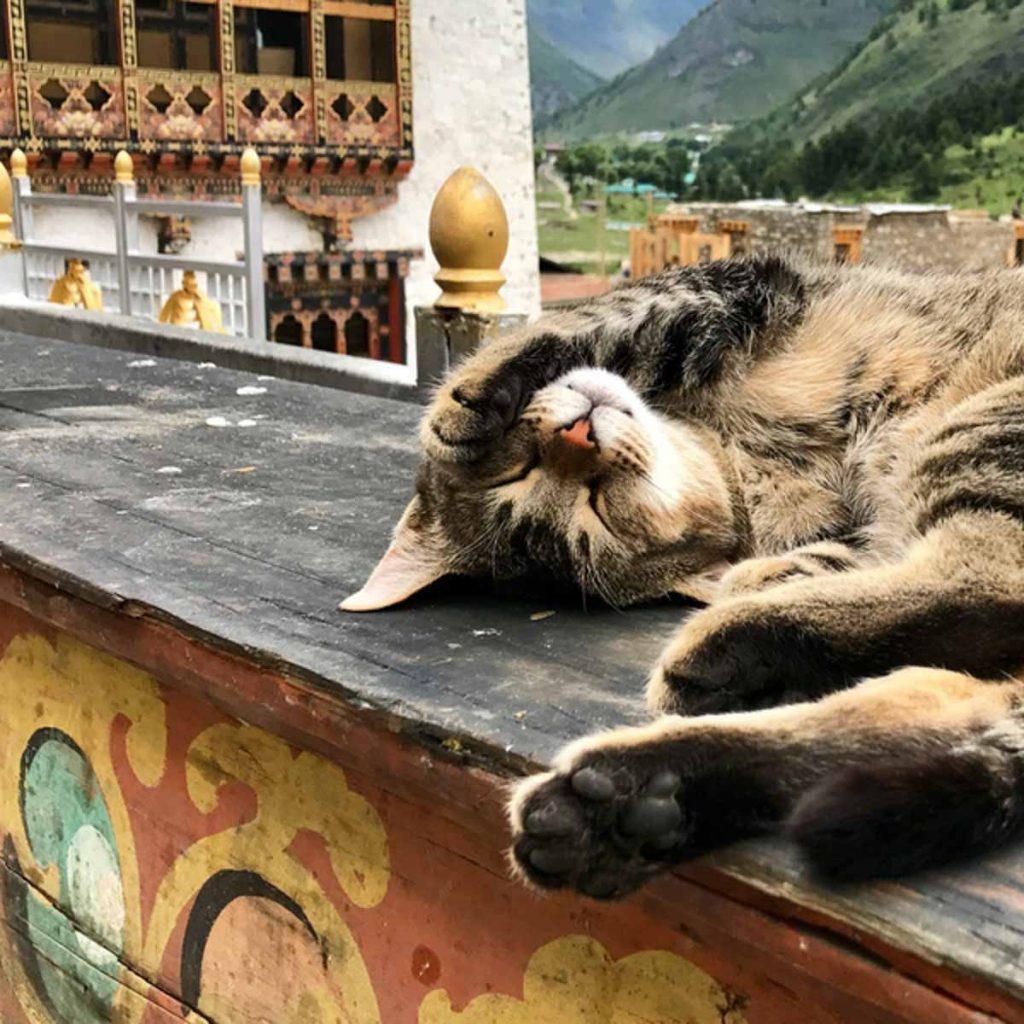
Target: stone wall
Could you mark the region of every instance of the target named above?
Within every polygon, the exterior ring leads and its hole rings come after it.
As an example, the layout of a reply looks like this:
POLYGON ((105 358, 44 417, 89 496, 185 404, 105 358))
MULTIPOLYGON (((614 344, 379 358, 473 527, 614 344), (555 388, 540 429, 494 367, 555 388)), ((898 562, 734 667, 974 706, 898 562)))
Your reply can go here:
POLYGON ((799 206, 791 205, 747 210, 738 206, 694 203, 678 208, 701 217, 701 230, 710 233, 718 233, 721 220, 742 220, 750 223, 746 244, 748 251, 776 250, 791 250, 827 258, 831 253, 831 223, 828 217, 809 212, 799 206))
POLYGON ((869 218, 864 237, 864 258, 915 270, 979 270, 1005 266, 1013 240, 1012 224, 984 219, 956 219, 941 212, 930 214, 903 214, 895 213, 869 218))
POLYGON ((693 204, 674 206, 673 211, 701 216, 701 231, 717 232, 721 220, 743 220, 749 223, 747 250, 789 250, 827 259, 833 256, 833 228, 859 225, 864 228, 861 260, 892 265, 913 271, 990 269, 1008 265, 1014 237, 1013 223, 957 213, 940 207, 887 207, 866 205, 860 208, 838 207, 821 204, 693 204))

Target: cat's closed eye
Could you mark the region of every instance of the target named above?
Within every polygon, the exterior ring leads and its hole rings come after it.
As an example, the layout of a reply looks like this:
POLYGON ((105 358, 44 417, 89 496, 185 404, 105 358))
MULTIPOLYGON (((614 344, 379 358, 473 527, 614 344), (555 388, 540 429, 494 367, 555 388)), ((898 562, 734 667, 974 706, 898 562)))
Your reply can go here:
POLYGON ((513 469, 498 479, 488 484, 487 489, 492 490, 523 481, 536 469, 540 466, 540 452, 534 452, 518 467, 513 469))

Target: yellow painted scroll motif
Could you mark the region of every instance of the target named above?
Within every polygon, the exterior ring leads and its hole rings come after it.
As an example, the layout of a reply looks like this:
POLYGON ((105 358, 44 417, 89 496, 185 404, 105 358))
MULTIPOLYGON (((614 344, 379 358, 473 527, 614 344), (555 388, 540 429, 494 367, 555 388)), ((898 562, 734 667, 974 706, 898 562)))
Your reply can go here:
POLYGON ((574 935, 552 941, 533 953, 525 972, 522 999, 500 994, 477 995, 462 1012, 453 1011, 447 991, 435 990, 422 1001, 418 1024, 745 1024, 745 1019, 732 1007, 728 994, 715 980, 687 960, 671 952, 659 950, 642 951, 615 961, 599 942, 586 936, 574 935))
POLYGON ((0 721, 0 900, 0 976, 31 1024, 138 1024, 155 1002, 187 1020, 305 1024, 381 1024, 377 1001, 358 943, 322 884, 326 869, 349 904, 375 908, 386 895, 390 873, 387 836, 375 808, 348 788, 344 772, 322 757, 298 751, 260 729, 225 721, 209 724, 215 713, 181 707, 175 720, 167 713, 174 700, 147 674, 64 636, 54 644, 39 635, 18 635, 0 658, 0 693, 10 696, 0 721), (304 843, 325 851, 320 876, 296 850, 304 843), (229 828, 214 813, 226 798, 233 817, 229 828))

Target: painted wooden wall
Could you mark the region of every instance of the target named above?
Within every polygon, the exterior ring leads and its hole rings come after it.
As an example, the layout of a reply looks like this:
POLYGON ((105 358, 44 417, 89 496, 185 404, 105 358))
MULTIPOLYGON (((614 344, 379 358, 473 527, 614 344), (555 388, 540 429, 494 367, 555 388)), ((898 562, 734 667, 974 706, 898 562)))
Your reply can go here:
POLYGON ((344 732, 335 758, 300 749, 267 731, 233 719, 206 701, 7 606, 0 606, 0 907, 0 1020, 5 1024, 168 1024, 173 1021, 260 1024, 712 1024, 925 1021, 930 1024, 990 1020, 807 930, 681 880, 622 905, 604 905, 530 895, 508 879, 504 866, 500 780, 433 758, 424 750, 371 727, 344 732))

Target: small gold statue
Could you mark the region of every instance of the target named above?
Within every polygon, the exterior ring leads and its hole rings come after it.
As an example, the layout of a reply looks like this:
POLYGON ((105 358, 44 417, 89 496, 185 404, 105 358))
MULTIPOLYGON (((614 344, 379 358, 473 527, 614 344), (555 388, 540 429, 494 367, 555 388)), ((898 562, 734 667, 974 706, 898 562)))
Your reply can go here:
POLYGON ((195 272, 187 269, 182 276, 181 287, 170 295, 159 315, 159 322, 180 326, 193 327, 217 333, 224 333, 221 309, 217 302, 205 296, 200 290, 195 272))
POLYGON ((49 302, 58 304, 91 310, 102 310, 102 294, 100 286, 92 281, 85 263, 79 259, 67 259, 65 263, 65 273, 54 282, 49 295, 49 302))

